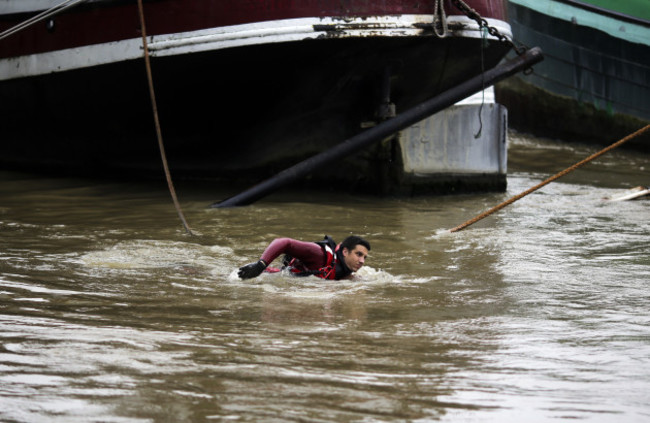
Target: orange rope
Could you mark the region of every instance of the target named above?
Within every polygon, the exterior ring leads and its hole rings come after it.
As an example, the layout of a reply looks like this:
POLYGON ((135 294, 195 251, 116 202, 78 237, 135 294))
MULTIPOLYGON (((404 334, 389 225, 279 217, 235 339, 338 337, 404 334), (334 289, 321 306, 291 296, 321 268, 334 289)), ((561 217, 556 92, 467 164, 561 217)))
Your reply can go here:
POLYGON ((468 221, 451 229, 450 232, 457 232, 471 225, 496 212, 544 186, 556 180, 589 162, 630 140, 641 135, 650 130, 650 124, 643 128, 629 135, 600 151, 549 178, 537 185, 492 208, 468 221))
POLYGON ((175 207, 185 229, 189 235, 193 235, 187 223, 180 206, 171 177, 167 161, 162 137, 162 133, 159 120, 151 69, 146 32, 142 0, 138 0, 138 5, 142 34, 142 38, 147 75, 154 119, 159 148, 168 185, 175 207))

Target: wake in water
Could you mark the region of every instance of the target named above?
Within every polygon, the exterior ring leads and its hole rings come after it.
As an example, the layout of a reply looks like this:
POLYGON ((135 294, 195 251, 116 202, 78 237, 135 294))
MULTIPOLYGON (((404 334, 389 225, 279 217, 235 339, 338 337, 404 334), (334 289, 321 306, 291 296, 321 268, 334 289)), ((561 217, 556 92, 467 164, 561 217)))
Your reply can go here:
POLYGON ((295 277, 288 272, 264 273, 254 280, 243 281, 236 275, 241 259, 230 247, 214 245, 206 246, 193 243, 163 240, 131 240, 119 242, 114 245, 101 250, 93 251, 83 254, 79 259, 79 263, 87 269, 104 271, 142 274, 178 272, 202 280, 225 281, 232 285, 259 287, 271 291, 289 291, 301 290, 306 295, 315 295, 319 292, 326 296, 338 292, 342 293, 391 284, 423 283, 432 280, 405 275, 394 275, 384 270, 365 266, 356 273, 352 279, 339 281, 325 281, 314 276, 304 277, 295 277))
POLYGON ((132 240, 130 241, 123 241, 104 249, 85 253, 79 259, 80 264, 86 268, 103 271, 139 273, 145 274, 158 273, 178 273, 203 279, 225 279, 232 267, 232 263, 236 260, 236 256, 231 248, 220 246, 204 246, 199 244, 165 240, 132 240))

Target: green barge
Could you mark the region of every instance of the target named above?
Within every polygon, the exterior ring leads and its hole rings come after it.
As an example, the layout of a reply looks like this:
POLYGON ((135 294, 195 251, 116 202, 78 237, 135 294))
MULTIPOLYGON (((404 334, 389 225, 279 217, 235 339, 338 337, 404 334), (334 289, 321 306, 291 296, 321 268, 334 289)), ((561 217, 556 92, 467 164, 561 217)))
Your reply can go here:
MULTIPOLYGON (((536 66, 532 74, 508 79, 496 87, 497 101, 508 107, 510 127, 539 135, 571 141, 608 144, 650 123, 650 0, 508 0, 508 18, 515 40, 529 46, 541 46, 546 59, 536 66)), ((628 146, 650 152, 650 137, 646 136, 630 142, 628 146)))

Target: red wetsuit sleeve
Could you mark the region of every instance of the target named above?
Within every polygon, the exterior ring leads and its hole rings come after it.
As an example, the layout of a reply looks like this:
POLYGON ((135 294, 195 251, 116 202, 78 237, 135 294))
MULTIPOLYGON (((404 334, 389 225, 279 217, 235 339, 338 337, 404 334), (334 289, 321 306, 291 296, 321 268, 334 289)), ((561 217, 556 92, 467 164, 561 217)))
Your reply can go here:
POLYGON ((278 238, 271 242, 264 252, 261 257, 268 265, 279 256, 282 254, 288 254, 293 257, 298 259, 310 269, 317 269, 325 265, 326 256, 321 246, 313 242, 306 242, 288 238, 278 238))

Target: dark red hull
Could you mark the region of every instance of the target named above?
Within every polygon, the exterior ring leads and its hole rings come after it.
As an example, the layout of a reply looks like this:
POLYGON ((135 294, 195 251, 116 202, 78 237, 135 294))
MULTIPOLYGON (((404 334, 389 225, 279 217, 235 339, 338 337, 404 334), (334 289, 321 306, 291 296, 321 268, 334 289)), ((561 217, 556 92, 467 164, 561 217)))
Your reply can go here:
MULTIPOLYGON (((284 19, 312 17, 356 17, 413 14, 433 14, 433 1, 403 0, 211 0, 155 0, 144 3, 147 31, 149 35, 156 35, 198 30, 202 29, 284 19)), ((13 36, 7 41, 0 42, 0 58, 11 57, 140 37, 140 26, 136 1, 111 0, 80 6, 54 18, 54 29, 48 30, 45 24, 37 25, 13 36)), ((476 0, 467 2, 484 17, 501 20, 505 20, 504 0, 476 0)), ((0 33, 23 21, 35 13, 0 15, 0 33)), ((451 14, 462 15, 460 11, 452 7, 448 0, 445 7, 451 14)))

